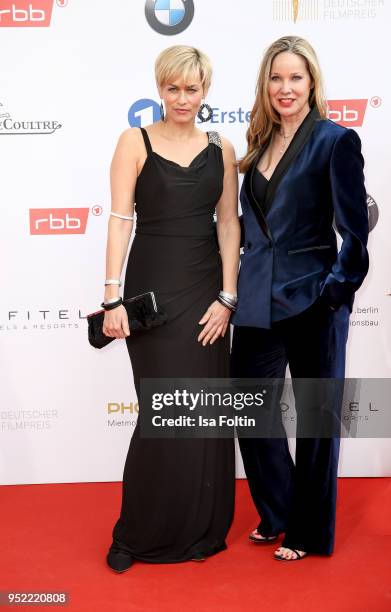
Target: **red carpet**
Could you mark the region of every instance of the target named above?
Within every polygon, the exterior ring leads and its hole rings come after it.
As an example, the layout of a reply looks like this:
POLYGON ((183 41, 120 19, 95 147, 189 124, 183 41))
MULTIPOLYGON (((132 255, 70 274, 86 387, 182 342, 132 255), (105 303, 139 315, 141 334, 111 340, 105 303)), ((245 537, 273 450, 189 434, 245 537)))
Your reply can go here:
POLYGON ((105 565, 105 555, 111 542, 111 530, 120 508, 121 483, 62 484, 1 487, 1 541, 0 591, 69 591, 71 600, 69 606, 23 606, 24 609, 46 610, 57 609, 85 612, 150 611, 222 612, 237 611, 332 612, 391 612, 391 478, 340 478, 339 482, 336 545, 335 554, 330 557, 309 557, 298 562, 286 563, 273 560, 272 553, 278 545, 253 545, 246 538, 257 521, 245 481, 238 481, 235 521, 228 538, 229 549, 202 563, 190 562, 172 565, 152 565, 137 563, 126 573, 118 576, 105 565))

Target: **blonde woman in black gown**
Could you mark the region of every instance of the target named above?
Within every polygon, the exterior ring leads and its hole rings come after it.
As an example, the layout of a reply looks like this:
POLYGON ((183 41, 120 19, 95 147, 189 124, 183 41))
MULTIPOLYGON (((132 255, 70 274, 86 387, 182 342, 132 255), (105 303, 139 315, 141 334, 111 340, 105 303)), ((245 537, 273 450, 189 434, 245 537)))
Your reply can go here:
MULTIPOLYGON (((129 334, 127 316, 123 304, 106 311, 103 330, 106 335, 126 339, 138 397, 141 378, 215 378, 229 376, 229 321, 232 310, 217 300, 220 291, 236 296, 240 232, 237 214, 237 173, 233 146, 217 133, 200 131, 194 124, 210 84, 211 69, 208 57, 193 47, 175 46, 161 52, 155 66, 157 84, 162 102, 162 120, 143 128, 130 128, 121 133, 111 166, 112 212, 109 223, 106 262, 106 279, 119 280, 133 226, 133 212, 137 213, 137 225, 125 272, 124 299, 152 290, 168 314, 168 323, 139 336, 129 334), (212 218, 217 211, 217 246, 212 218)), ((150 439, 141 437, 138 424, 131 440, 124 469, 121 512, 113 530, 113 541, 107 556, 107 564, 117 572, 126 571, 135 560, 153 563, 172 563, 190 560, 201 560, 226 548, 225 538, 232 521, 234 502, 234 439, 150 439)), ((119 285, 107 285, 104 297, 105 303, 115 303, 119 285)))

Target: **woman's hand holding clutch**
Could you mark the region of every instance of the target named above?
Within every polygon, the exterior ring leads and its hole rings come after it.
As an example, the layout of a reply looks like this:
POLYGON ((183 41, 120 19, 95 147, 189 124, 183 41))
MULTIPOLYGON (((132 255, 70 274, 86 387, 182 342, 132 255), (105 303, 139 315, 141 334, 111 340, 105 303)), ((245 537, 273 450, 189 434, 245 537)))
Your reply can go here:
POLYGON ((110 310, 106 310, 104 315, 103 330, 104 335, 115 338, 124 338, 130 335, 128 316, 125 308, 122 304, 115 308, 110 310))

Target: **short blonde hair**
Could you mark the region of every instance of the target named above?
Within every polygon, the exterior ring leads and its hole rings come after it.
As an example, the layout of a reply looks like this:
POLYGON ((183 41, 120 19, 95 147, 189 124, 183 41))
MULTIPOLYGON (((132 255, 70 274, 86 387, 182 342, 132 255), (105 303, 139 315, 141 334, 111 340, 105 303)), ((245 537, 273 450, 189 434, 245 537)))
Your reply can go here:
POLYGON ((157 58, 155 64, 155 74, 157 85, 160 87, 179 78, 186 82, 192 74, 197 73, 199 74, 204 91, 208 90, 211 82, 212 74, 212 67, 208 56, 194 47, 182 45, 174 45, 162 51, 157 58))
POLYGON ((257 81, 255 102, 250 115, 250 122, 247 134, 248 149, 246 154, 240 162, 239 167, 241 172, 246 172, 255 158, 259 147, 269 139, 275 127, 281 124, 280 117, 271 104, 268 92, 269 79, 274 58, 281 52, 289 52, 299 55, 304 59, 313 84, 310 93, 308 102, 311 107, 316 107, 322 119, 327 118, 327 105, 323 85, 323 81, 320 66, 314 49, 306 39, 296 36, 284 36, 271 44, 265 53, 260 67, 257 81))

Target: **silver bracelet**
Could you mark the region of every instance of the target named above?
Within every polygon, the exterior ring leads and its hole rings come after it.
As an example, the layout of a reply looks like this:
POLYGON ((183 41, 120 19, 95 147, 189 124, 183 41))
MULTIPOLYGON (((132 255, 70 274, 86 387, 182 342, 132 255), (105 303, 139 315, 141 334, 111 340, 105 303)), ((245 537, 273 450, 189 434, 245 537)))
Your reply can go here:
POLYGON ((104 302, 105 305, 108 304, 118 301, 120 298, 120 296, 116 296, 116 297, 109 298, 105 301, 104 302))
POLYGON ((223 298, 235 303, 237 302, 237 296, 224 291, 220 291, 219 295, 223 298))
POLYGON ((110 212, 110 215, 123 219, 128 220, 133 220, 133 216, 127 216, 112 212, 110 212))
POLYGON ((223 298, 219 295, 217 299, 217 301, 230 310, 234 312, 236 311, 236 305, 233 304, 229 302, 225 299, 223 298))
POLYGON ((120 288, 122 285, 122 281, 117 279, 106 279, 104 284, 106 285, 104 286, 111 285, 118 285, 120 288))

